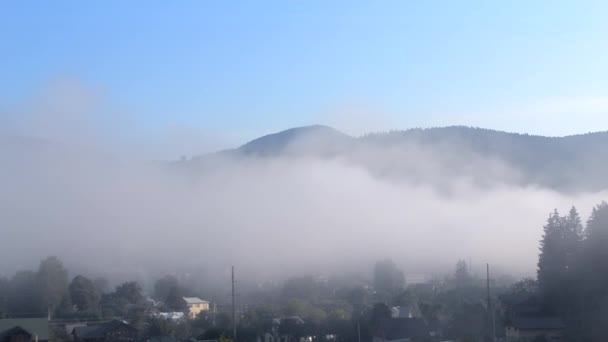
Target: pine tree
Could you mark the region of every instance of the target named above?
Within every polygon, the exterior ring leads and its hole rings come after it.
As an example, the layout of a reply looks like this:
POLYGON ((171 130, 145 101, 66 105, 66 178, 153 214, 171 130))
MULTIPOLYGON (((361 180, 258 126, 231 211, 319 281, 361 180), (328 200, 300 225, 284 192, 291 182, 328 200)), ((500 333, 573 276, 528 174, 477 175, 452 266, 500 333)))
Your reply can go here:
POLYGON ((556 210, 550 215, 544 228, 544 233, 540 245, 540 251, 537 276, 538 277, 539 287, 543 302, 544 310, 548 312, 554 312, 557 310, 563 282, 564 271, 566 267, 566 263, 564 243, 564 231, 565 221, 556 210))
POLYGON ((580 216, 574 205, 570 210, 568 216, 564 217, 563 226, 563 240, 565 268, 561 283, 563 287, 561 293, 563 301, 562 311, 567 311, 571 313, 579 309, 581 290, 581 278, 583 227, 581 221, 580 216))
POLYGON ((603 202, 594 208, 585 228, 584 257, 583 271, 586 277, 585 282, 591 287, 593 292, 605 292, 608 287, 608 203, 603 202))
POLYGON ((600 340, 608 334, 608 326, 605 319, 606 313, 604 305, 608 300, 608 203, 603 202, 593 208, 593 209, 584 231, 582 245, 581 261, 579 267, 580 276, 578 284, 580 304, 580 319, 583 324, 579 327, 581 336, 585 336, 590 341, 600 340))
POLYGON ((581 245, 583 238, 583 228, 579 214, 575 207, 573 205, 567 217, 563 218, 562 233, 563 245, 565 256, 565 265, 566 271, 570 273, 575 272, 579 262, 582 247, 581 245))

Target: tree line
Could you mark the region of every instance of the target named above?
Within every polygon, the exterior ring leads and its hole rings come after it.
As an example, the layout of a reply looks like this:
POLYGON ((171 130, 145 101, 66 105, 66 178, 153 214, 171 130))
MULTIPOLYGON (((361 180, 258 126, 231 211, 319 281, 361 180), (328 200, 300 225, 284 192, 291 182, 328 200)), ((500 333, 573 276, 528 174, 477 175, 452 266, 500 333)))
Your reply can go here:
POLYGON ((70 280, 68 276, 68 272, 59 258, 52 256, 41 261, 36 271, 25 270, 16 272, 11 278, 0 278, 0 317, 32 317, 49 316, 53 318, 78 318, 87 319, 107 317, 122 317, 130 314, 144 302, 141 286, 136 282, 126 282, 117 286, 114 290, 110 291, 107 280, 103 278, 91 279, 79 274, 70 280))
POLYGON ((556 209, 550 215, 544 227, 544 233, 541 241, 537 275, 538 285, 537 289, 543 314, 560 316, 567 322, 569 337, 573 340, 586 340, 595 341, 602 336, 608 336, 608 202, 602 202, 594 207, 584 226, 576 207, 572 208, 567 215, 562 216, 556 209))

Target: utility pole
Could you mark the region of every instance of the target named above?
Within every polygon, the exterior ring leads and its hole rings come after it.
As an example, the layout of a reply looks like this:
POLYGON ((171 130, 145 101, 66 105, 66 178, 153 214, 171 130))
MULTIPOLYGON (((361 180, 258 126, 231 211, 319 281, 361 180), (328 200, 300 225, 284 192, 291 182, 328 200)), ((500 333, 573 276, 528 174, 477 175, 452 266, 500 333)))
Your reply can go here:
POLYGON ((490 278, 489 263, 486 264, 487 268, 487 302, 488 312, 491 316, 487 317, 489 321, 492 326, 492 341, 496 342, 496 333, 495 316, 494 311, 492 307, 491 297, 490 290, 490 278))
POLYGON ((236 316, 235 295, 235 283, 234 270, 234 266, 232 266, 232 273, 231 271, 232 277, 232 317, 233 333, 233 337, 236 342, 237 335, 236 332, 236 316))
POLYGON ((360 327, 360 323, 357 324, 358 341, 359 342, 361 342, 361 336, 360 327))

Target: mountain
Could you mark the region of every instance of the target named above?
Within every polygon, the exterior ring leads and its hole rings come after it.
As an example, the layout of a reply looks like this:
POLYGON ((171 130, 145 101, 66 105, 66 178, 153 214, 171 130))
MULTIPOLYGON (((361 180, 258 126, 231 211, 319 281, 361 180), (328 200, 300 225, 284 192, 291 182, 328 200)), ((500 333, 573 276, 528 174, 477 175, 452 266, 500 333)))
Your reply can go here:
MULTIPOLYGON (((279 158, 305 161, 313 159, 339 161, 349 166, 361 168, 375 177, 394 181, 436 186, 441 186, 461 180, 471 181, 482 186, 490 186, 498 184, 541 187, 563 192, 600 191, 608 189, 608 131, 561 137, 546 137, 459 126, 423 129, 412 129, 369 134, 359 137, 353 137, 327 126, 315 125, 294 128, 263 136, 234 149, 196 157, 190 160, 167 163, 171 168, 184 171, 194 175, 216 170, 218 166, 235 167, 231 162, 243 160, 261 162, 279 158)), ((68 164, 77 167, 82 164, 83 158, 88 160, 87 165, 106 165, 117 163, 112 158, 74 146, 25 137, 0 138, 0 153, 7 162, 6 168, 35 168, 42 160, 52 164, 68 164)))
POLYGON ((548 137, 504 132, 492 130, 457 126, 453 127, 422 129, 416 129, 379 134, 372 134, 360 139, 366 144, 374 144, 381 147, 415 145, 447 158, 454 158, 464 160, 489 161, 498 162, 519 174, 519 183, 527 185, 536 185, 553 189, 575 191, 579 190, 598 191, 608 188, 608 132, 601 132, 561 137, 548 137))
POLYGON ((325 156, 329 156, 341 153, 351 145, 355 139, 339 131, 327 126, 319 125, 314 125, 289 129, 276 133, 267 135, 253 140, 239 147, 237 151, 242 154, 260 156, 276 156, 290 154, 307 154, 325 156))
MULTIPOLYGON (((525 186, 537 186, 563 191, 600 191, 608 188, 608 131, 562 137, 547 137, 460 126, 423 129, 414 129, 367 134, 361 137, 353 137, 327 126, 316 125, 289 129, 255 139, 233 150, 223 151, 218 155, 251 158, 297 158, 302 157, 337 158, 365 168, 376 176, 419 183, 427 182, 436 183, 455 178, 467 178, 481 184, 499 183, 514 183, 525 186)), ((199 163, 213 160, 208 156, 194 159, 199 163)))

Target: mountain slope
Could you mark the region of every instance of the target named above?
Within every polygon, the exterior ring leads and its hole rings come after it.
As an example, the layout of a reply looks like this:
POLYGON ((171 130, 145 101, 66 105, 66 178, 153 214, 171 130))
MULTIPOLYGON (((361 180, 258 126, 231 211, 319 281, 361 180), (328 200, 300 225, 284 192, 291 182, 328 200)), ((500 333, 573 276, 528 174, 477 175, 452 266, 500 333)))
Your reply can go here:
POLYGON ((319 125, 308 126, 293 128, 276 133, 263 136, 247 143, 238 148, 238 152, 249 155, 266 156, 276 156, 284 154, 332 155, 341 152, 349 146, 353 142, 353 138, 330 127, 319 125))
POLYGON ((608 188, 608 131, 563 137, 546 137, 459 126, 374 133, 357 138, 345 134, 327 126, 309 126, 290 129, 261 137, 225 153, 232 156, 252 158, 308 157, 331 158, 338 157, 363 167, 377 176, 416 182, 443 182, 455 177, 465 177, 481 183, 501 182, 545 187, 562 191, 598 191, 608 188))
POLYGON ((444 127, 446 128, 417 129, 379 134, 371 134, 361 139, 363 144, 381 146, 382 148, 413 145, 431 150, 436 154, 449 158, 452 153, 465 160, 472 155, 483 160, 497 160, 520 173, 521 177, 520 181, 526 184, 534 184, 560 190, 584 190, 597 191, 608 188, 608 132, 601 132, 562 137, 548 137, 509 133, 484 129, 464 127, 444 127))

